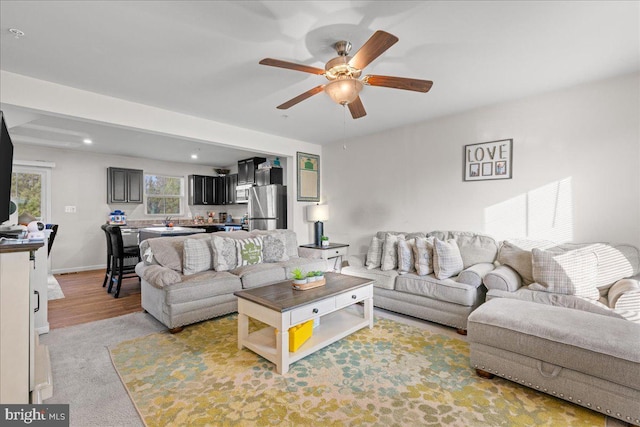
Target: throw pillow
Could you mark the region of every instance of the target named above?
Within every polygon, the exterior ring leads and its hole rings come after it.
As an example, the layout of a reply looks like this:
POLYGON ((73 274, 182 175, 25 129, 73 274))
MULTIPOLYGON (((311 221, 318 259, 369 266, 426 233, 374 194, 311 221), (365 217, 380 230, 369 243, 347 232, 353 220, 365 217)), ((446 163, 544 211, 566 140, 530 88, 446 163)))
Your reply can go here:
POLYGON ((251 237, 253 238, 241 239, 236 240, 236 244, 238 267, 262 263, 263 259, 262 251, 263 245, 263 237, 251 237))
POLYGON ((411 272, 415 272, 415 264, 413 252, 413 248, 415 247, 415 239, 406 240, 404 235, 398 238, 398 269, 399 274, 403 274, 411 272))
POLYGON ((374 236, 371 241, 367 254, 366 259, 366 265, 367 269, 372 269, 381 267, 382 248, 383 240, 378 238, 374 236))
POLYGON ((423 238, 416 238, 414 247, 413 247, 415 262, 415 268, 418 275, 423 276, 433 273, 433 247, 434 237, 423 238))
POLYGON ((210 240, 197 239, 187 239, 184 241, 183 258, 183 275, 190 275, 211 269, 212 265, 212 248, 210 240))
POLYGON ((595 252, 588 250, 574 250, 561 253, 533 248, 532 253, 533 275, 535 282, 529 285, 529 289, 569 295, 574 295, 591 299, 598 300, 599 292, 596 286, 598 260, 595 252))
POLYGON ((437 279, 445 279, 459 274, 463 269, 463 262, 459 248, 455 240, 451 239, 444 241, 436 238, 434 241, 434 245, 433 266, 435 275, 437 279))
POLYGON ((288 261, 289 257, 286 250, 286 236, 281 233, 273 234, 263 236, 263 262, 267 263, 284 261, 288 261))
POLYGON ((393 270, 398 267, 397 254, 398 237, 401 235, 396 235, 388 233, 385 236, 382 252, 381 263, 381 270, 385 271, 389 270, 393 270))
POLYGON ((234 269, 237 267, 238 261, 235 239, 227 237, 222 237, 216 236, 214 232, 212 235, 213 257, 213 262, 214 270, 219 271, 226 271, 234 269))

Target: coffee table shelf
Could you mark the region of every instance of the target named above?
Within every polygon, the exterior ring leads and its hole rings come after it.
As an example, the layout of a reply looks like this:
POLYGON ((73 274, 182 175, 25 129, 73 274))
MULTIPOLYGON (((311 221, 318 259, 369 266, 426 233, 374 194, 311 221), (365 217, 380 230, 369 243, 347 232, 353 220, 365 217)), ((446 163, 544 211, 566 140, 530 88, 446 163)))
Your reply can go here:
MULTIPOLYGON (((369 326, 369 320, 355 313, 352 313, 346 310, 340 310, 321 317, 320 325, 314 328, 312 336, 295 352, 289 352, 289 362, 293 363, 361 329, 369 326)), ((244 341, 244 346, 274 363, 277 363, 277 347, 275 327, 266 327, 250 334, 244 341)))

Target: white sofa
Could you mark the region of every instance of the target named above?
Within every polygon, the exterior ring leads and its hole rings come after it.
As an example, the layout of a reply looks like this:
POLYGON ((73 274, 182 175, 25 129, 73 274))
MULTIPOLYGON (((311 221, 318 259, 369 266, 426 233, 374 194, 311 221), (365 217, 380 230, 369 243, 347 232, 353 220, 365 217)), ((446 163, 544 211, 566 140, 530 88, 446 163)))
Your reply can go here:
POLYGON ((143 308, 174 332, 179 332, 183 326, 237 311, 237 299, 234 292, 244 289, 268 285, 290 279, 292 270, 298 268, 307 272, 328 269, 326 260, 299 257, 296 233, 289 230, 257 231, 252 232, 240 231, 147 239, 140 244, 143 261, 136 265, 136 272, 141 278, 141 303, 143 308), (236 242, 259 237, 259 253, 262 257, 259 262, 239 267, 236 242))
MULTIPOLYGON (((414 232, 390 232, 380 231, 372 238, 368 253, 352 255, 348 258, 348 266, 342 268, 341 273, 374 280, 374 306, 457 328, 459 333, 464 334, 467 328, 467 318, 472 311, 484 302, 486 290, 482 283, 485 275, 493 270, 498 248, 497 242, 489 236, 471 232, 451 231, 414 232), (436 271, 427 274, 404 267, 397 263, 375 262, 377 244, 382 246, 382 257, 392 258, 393 251, 399 251, 398 246, 412 240, 427 239, 433 242, 437 239, 442 242, 453 241, 459 250, 462 263, 460 271, 448 277, 438 276, 436 271), (391 244, 399 238, 402 243, 391 244)), ((414 252, 414 264, 416 260, 414 252)))

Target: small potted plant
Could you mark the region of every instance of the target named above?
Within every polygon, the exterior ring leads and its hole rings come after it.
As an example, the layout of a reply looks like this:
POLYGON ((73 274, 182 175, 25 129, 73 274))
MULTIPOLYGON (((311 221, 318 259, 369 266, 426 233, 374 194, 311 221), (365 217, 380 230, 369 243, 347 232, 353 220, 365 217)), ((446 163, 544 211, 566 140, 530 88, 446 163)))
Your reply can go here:
POLYGON ((317 279, 314 271, 311 271, 307 273, 307 282, 312 283, 310 282, 315 282, 317 279))
POLYGON ((324 246, 329 246, 329 240, 328 236, 321 236, 321 245, 324 246))
POLYGON ((305 274, 298 268, 295 269, 291 271, 291 272, 294 284, 299 285, 306 284, 307 282, 307 278, 305 274))
POLYGON ((323 280, 324 278, 324 272, 319 270, 320 271, 315 271, 314 274, 316 278, 316 280, 323 280))

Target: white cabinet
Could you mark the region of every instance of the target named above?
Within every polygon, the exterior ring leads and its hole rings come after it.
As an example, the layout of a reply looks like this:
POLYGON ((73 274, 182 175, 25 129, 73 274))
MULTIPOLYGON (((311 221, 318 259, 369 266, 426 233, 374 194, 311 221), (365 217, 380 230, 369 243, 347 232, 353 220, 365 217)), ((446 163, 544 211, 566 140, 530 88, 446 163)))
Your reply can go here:
MULTIPOLYGON (((32 273, 34 269, 30 254, 44 247, 45 255, 45 274, 46 272, 46 248, 41 244, 29 243, 25 244, 0 244, 0 402, 4 404, 14 403, 18 404, 39 403, 52 395, 51 370, 46 346, 39 345, 34 320, 34 310, 37 300, 34 296, 32 273)), ((42 305, 42 298, 47 298, 46 291, 40 298, 42 305)))

